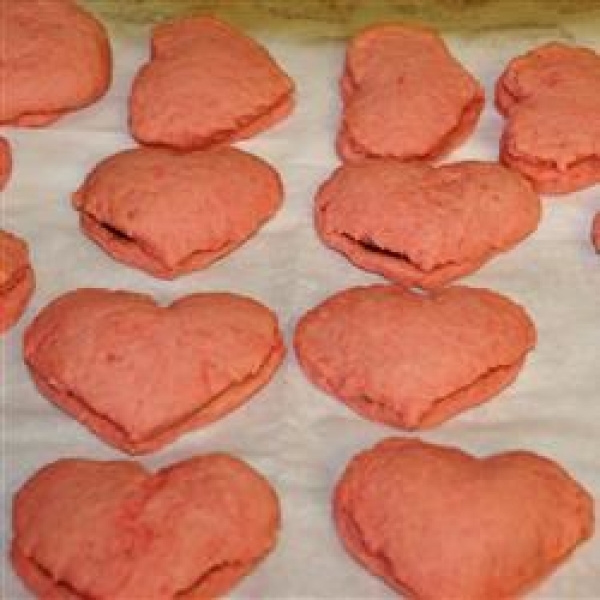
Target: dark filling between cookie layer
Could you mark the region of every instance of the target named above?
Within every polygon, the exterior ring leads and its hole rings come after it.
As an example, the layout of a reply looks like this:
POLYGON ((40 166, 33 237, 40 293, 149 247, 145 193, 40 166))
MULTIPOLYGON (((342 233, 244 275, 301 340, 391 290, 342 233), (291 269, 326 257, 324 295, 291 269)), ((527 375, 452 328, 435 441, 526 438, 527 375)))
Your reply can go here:
POLYGON ((365 252, 378 255, 384 258, 387 258, 402 262, 414 269, 422 273, 430 273, 459 264, 457 261, 449 260, 445 262, 437 264, 436 266, 429 270, 424 269, 414 262, 411 259, 407 254, 387 249, 380 246, 373 240, 368 238, 362 239, 357 239, 347 233, 340 233, 338 234, 353 244, 361 247, 365 252))
POLYGON ((135 239, 121 230, 105 222, 97 221, 98 225, 107 231, 113 237, 124 243, 138 243, 135 239))
MULTIPOLYGON (((160 269, 169 273, 183 267, 197 257, 204 254, 218 254, 228 249, 232 244, 231 240, 226 240, 214 249, 201 249, 194 251, 177 261, 176 265, 170 265, 164 262, 151 246, 129 235, 122 230, 112 225, 98 219, 95 216, 88 213, 83 213, 94 225, 105 232, 111 238, 116 242, 120 244, 133 246, 148 259, 155 263, 156 268, 160 269)), ((99 239, 98 236, 94 236, 92 231, 92 239, 99 239)), ((110 252, 110 248, 106 249, 110 252)))

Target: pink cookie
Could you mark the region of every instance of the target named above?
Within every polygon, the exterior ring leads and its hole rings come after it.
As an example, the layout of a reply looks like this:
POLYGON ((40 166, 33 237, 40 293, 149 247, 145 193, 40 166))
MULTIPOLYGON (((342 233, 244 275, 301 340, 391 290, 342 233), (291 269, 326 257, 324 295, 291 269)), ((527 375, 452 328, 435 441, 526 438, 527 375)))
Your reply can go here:
POLYGON ((0 137, 0 192, 4 189, 10 177, 12 169, 12 157, 10 143, 4 138, 0 137))
POLYGON ((500 112, 506 116, 507 122, 501 142, 501 160, 530 179, 538 191, 556 194, 572 192, 600 182, 600 106, 597 101, 600 91, 600 56, 589 49, 569 46, 559 43, 549 43, 512 60, 496 84, 496 103, 500 112))
POLYGON ((30 262, 27 244, 24 240, 0 229, 0 333, 4 332, 17 322, 26 308, 35 286, 34 274, 30 262))
POLYGON ((396 286, 374 285, 349 289, 336 294, 306 314, 297 325, 294 343, 299 362, 310 380, 366 418, 409 430, 434 427, 461 412, 489 400, 514 381, 536 340, 535 327, 523 309, 505 297, 487 290, 463 287, 452 287, 427 295, 412 292, 396 286))
POLYGON ((224 454, 208 454, 186 460, 152 474, 138 463, 126 461, 105 462, 77 459, 60 460, 39 470, 15 496, 13 508, 14 535, 11 556, 14 569, 37 597, 50 600, 84 600, 95 598, 118 600, 196 600, 220 597, 253 569, 274 547, 280 519, 277 496, 267 481, 242 461, 224 454))
POLYGON ((24 357, 41 392, 108 443, 129 453, 142 453, 158 449, 185 433, 217 420, 243 404, 270 380, 283 358, 284 348, 275 315, 264 306, 246 297, 225 293, 204 293, 187 296, 166 307, 158 306, 148 295, 93 289, 81 289, 62 296, 41 311, 25 333, 24 357))
POLYGON ((71 0, 1 0, 0 5, 0 21, 3 25, 0 31, 0 90, 3 100, 0 104, 0 123, 14 126, 37 127, 49 124, 68 112, 87 106, 100 98, 108 89, 111 79, 111 52, 107 34, 101 23, 71 0))
POLYGON ((96 167, 73 197, 74 205, 80 212, 80 224, 86 234, 116 259, 160 277, 169 279, 203 268, 232 251, 255 233, 279 209, 284 191, 279 176, 271 166, 257 157, 233 148, 180 153, 165 149, 140 148, 121 152, 104 160, 96 167))
POLYGON ((380 274, 401 284, 429 289, 439 287, 475 270, 499 253, 510 249, 536 229, 541 216, 540 200, 521 176, 495 163, 465 162, 435 168, 422 163, 404 163, 394 160, 378 159, 342 166, 321 186, 316 199, 315 222, 318 233, 327 245, 347 256, 357 266, 380 274))
POLYGON ((549 575, 593 532, 594 504, 592 497, 556 463, 530 452, 514 451, 479 459, 455 448, 424 443, 413 439, 390 438, 353 458, 337 485, 333 499, 335 524, 347 551, 371 572, 380 577, 401 594, 418 600, 502 600, 519 597, 549 575))
POLYGON ((350 161, 368 157, 394 157, 402 160, 419 159, 433 159, 445 154, 462 143, 473 130, 479 118, 484 102, 484 89, 450 54, 442 39, 432 29, 398 24, 383 24, 370 27, 353 38, 348 47, 342 85, 344 107, 341 127, 337 142, 338 153, 345 160, 350 161))
POLYGON ((214 18, 198 17, 183 19, 158 26, 152 31, 152 60, 142 68, 134 81, 130 101, 130 125, 133 136, 141 143, 165 145, 181 149, 198 149, 249 137, 268 128, 288 115, 293 107, 294 84, 263 47, 232 27, 214 18))

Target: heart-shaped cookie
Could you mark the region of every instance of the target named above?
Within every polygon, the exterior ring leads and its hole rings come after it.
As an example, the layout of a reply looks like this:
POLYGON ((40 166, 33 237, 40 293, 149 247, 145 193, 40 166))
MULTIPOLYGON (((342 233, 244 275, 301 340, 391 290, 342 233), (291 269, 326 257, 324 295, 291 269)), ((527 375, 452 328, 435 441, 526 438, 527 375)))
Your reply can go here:
POLYGON ((367 418, 405 429, 421 429, 435 426, 464 411, 490 399, 515 380, 536 340, 536 327, 522 308, 504 296, 488 290, 458 286, 443 289, 429 295, 411 292, 398 286, 374 285, 341 291, 308 312, 298 321, 294 341, 297 357, 307 376, 318 386, 340 399, 351 408, 367 418))
POLYGON ((67 294, 54 301, 39 314, 25 333, 24 356, 39 389, 49 398, 109 443, 130 453, 146 452, 159 448, 185 432, 220 418, 239 406, 269 381, 283 358, 284 348, 275 315, 264 306, 246 297, 225 293, 206 293, 187 296, 166 307, 160 307, 147 295, 96 289, 81 289, 67 294))
POLYGON ((436 167, 421 163, 379 159, 341 166, 321 187, 315 202, 315 223, 317 231, 326 244, 344 254, 357 266, 383 275, 406 286, 433 289, 471 272, 496 255, 513 247, 536 229, 541 217, 541 202, 526 180, 518 174, 496 163, 476 161, 468 161, 436 167))
POLYGON ((371 572, 381 577, 400 593, 422 600, 498 600, 517 597, 547 576, 582 542, 593 534, 593 498, 557 464, 530 452, 516 451, 478 459, 457 449, 397 438, 386 440, 355 457, 347 467, 336 488, 334 498, 334 516, 339 534, 347 550, 371 572))
POLYGON ((294 84, 263 47, 231 26, 212 17, 191 17, 159 25, 152 31, 152 54, 150 62, 143 66, 134 80, 130 100, 130 126, 132 134, 140 143, 165 145, 180 149, 203 148, 253 136, 287 116, 293 107, 294 84))
POLYGON ((338 152, 345 161, 353 161, 368 157, 394 157, 402 160, 432 159, 444 154, 460 144, 473 131, 485 102, 483 88, 450 53, 441 38, 432 30, 422 27, 388 23, 369 27, 354 37, 347 48, 345 68, 341 84, 344 103, 342 122, 337 141, 338 152))
POLYGON ((224 454, 211 454, 192 458, 152 474, 137 463, 126 461, 105 462, 76 459, 60 460, 40 470, 17 492, 13 507, 14 535, 11 554, 14 568, 30 589, 40 598, 56 600, 88 600, 95 597, 116 600, 197 600, 217 597, 225 593, 253 568, 274 547, 279 523, 279 508, 276 494, 264 478, 242 461, 224 454))

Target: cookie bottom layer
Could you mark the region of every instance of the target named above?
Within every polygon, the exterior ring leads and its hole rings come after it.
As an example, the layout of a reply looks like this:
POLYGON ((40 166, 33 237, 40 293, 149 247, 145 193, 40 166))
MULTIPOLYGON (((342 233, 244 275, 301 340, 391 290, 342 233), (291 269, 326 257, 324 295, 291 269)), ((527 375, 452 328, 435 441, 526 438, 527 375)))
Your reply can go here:
MULTIPOLYGON (((54 579, 44 568, 33 559, 25 554, 13 540, 11 551, 11 560, 14 570, 32 592, 38 597, 50 600, 96 600, 92 597, 75 589, 66 582, 54 579)), ((198 580, 191 586, 177 593, 173 598, 179 600, 207 600, 207 598, 217 598, 225 594, 242 578, 252 571, 257 561, 253 561, 247 564, 231 564, 227 563, 213 568, 200 576, 198 580)))
POLYGON ((318 223, 317 228, 324 243, 333 249, 342 253, 356 266, 365 270, 379 274, 391 280, 407 287, 417 287, 426 290, 430 290, 444 286, 452 281, 475 271, 497 254, 492 252, 487 256, 468 261, 446 263, 428 271, 421 270, 417 265, 411 262, 408 256, 381 248, 374 243, 369 243, 357 240, 344 233, 326 233, 322 231, 322 226, 318 223))
POLYGON ((536 192, 546 194, 566 194, 584 189, 600 182, 600 156, 593 156, 581 159, 571 164, 563 170, 550 161, 546 161, 532 157, 516 156, 509 150, 507 142, 503 140, 501 144, 500 160, 505 165, 519 172, 530 181, 536 192))
POLYGON ((130 127, 133 137, 142 145, 169 147, 181 150, 193 150, 213 148, 250 138, 270 128, 287 117, 294 107, 293 93, 289 92, 279 98, 272 106, 264 108, 264 112, 241 119, 236 127, 220 130, 210 135, 200 136, 188 132, 185 136, 180 134, 167 138, 153 132, 145 132, 146 127, 137 122, 140 120, 132 117, 130 127))
POLYGON ((67 390, 51 384, 29 364, 34 382, 42 394, 105 441, 115 447, 131 454, 141 454, 156 450, 171 442, 187 432, 207 425, 223 417, 248 401, 255 393, 269 382, 283 359, 285 351, 282 340, 278 340, 268 357, 257 372, 240 383, 234 384, 195 411, 182 417, 176 421, 165 425, 144 438, 133 438, 125 428, 102 414, 95 411, 86 404, 85 400, 67 390))
POLYGON ((80 227, 87 236, 113 258, 128 265, 142 270, 156 277, 169 280, 207 267, 214 262, 230 253, 250 238, 254 234, 240 240, 228 241, 217 249, 195 252, 173 267, 168 266, 149 250, 137 241, 82 212, 80 219, 80 227))
POLYGON ((524 357, 512 365, 500 366, 490 370, 472 383, 445 397, 433 401, 428 409, 423 411, 401 411, 386 403, 381 402, 374 398, 341 396, 330 386, 325 377, 316 372, 308 365, 303 365, 304 369, 318 386, 340 400, 357 413, 370 420, 406 430, 420 430, 434 427, 456 415, 466 410, 477 406, 489 400, 496 395, 515 380, 525 361, 524 357))

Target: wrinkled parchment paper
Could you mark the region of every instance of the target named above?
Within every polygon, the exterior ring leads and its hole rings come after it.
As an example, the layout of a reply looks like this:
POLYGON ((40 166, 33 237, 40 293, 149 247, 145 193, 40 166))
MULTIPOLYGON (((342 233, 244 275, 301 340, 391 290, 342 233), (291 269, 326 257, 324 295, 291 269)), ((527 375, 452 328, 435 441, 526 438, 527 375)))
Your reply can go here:
MULTIPOLYGON (((37 311, 58 294, 86 285, 149 292, 163 303, 196 290, 227 290, 252 295, 277 311, 289 345, 298 316, 336 290, 379 280, 357 269, 318 242, 312 226, 312 203, 315 190, 337 163, 332 146, 339 113, 338 79, 344 54, 341 42, 294 42, 262 36, 262 40, 298 84, 297 109, 284 124, 241 145, 272 162, 282 174, 287 192, 284 206, 275 219, 245 246, 209 269, 172 282, 159 281, 110 259, 80 233, 69 197, 96 161, 133 144, 126 129, 126 101, 132 77, 147 55, 147 28, 120 27, 112 30, 116 76, 109 94, 99 103, 42 130, 7 130, 14 149, 15 171, 2 200, 2 226, 25 237, 30 243, 37 279, 37 291, 23 319, 2 341, 2 555, 6 555, 11 533, 10 514, 12 495, 36 469, 59 458, 72 456, 105 459, 127 458, 103 443, 36 393, 21 358, 22 333, 37 311)), ((545 201, 541 228, 518 248, 487 265, 465 282, 498 290, 526 306, 538 325, 539 343, 516 384, 493 401, 421 436, 427 440, 456 445, 477 455, 524 447, 557 459, 598 498, 600 494, 600 260, 589 244, 590 221, 600 206, 600 186, 587 191, 545 201)), ((147 466, 156 468, 205 451, 227 450, 250 462, 271 480, 282 501, 283 525, 276 551, 231 593, 230 598, 291 599, 379 599, 395 597, 385 585, 368 574, 343 552, 330 519, 330 492, 344 465, 354 453, 397 431, 365 421, 309 384, 301 373, 291 350, 273 382, 246 406, 211 427, 185 436, 172 446, 142 459, 147 466)), ((449 159, 495 159, 502 122, 492 106, 492 85, 510 57, 548 39, 564 38, 600 49, 600 36, 565 30, 482 34, 447 38, 455 54, 487 85, 488 105, 475 135, 449 159)), ((532 596, 550 599, 600 599, 600 535, 577 551, 576 555, 532 596)), ((8 600, 31 598, 4 562, 1 598, 8 600)))

